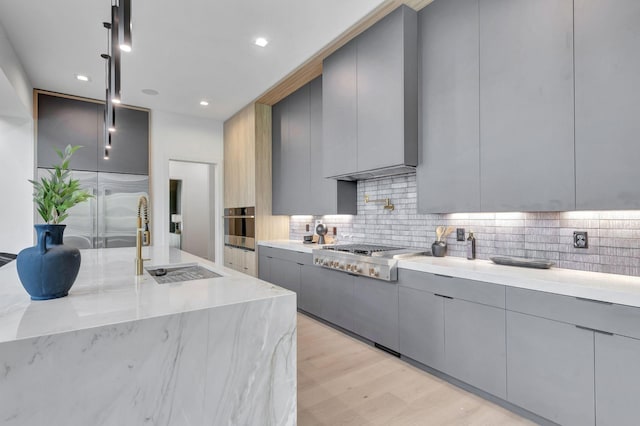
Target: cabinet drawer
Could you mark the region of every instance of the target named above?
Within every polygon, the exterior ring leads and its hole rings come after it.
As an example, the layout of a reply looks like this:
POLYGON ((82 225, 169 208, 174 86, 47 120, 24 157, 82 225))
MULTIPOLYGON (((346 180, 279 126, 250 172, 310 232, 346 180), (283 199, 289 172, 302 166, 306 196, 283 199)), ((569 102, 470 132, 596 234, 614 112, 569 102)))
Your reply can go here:
POLYGON ((301 252, 290 250, 276 248, 264 246, 260 245, 258 249, 260 255, 286 260, 302 264, 312 265, 312 255, 308 253, 301 252))
POLYGON ((505 289, 502 285, 483 282, 427 273, 404 269, 400 269, 398 273, 398 285, 426 291, 445 296, 501 308, 505 308, 505 289))
POLYGON ((632 307, 580 298, 511 287, 507 287, 506 294, 506 306, 508 310, 524 313, 608 332, 640 339, 640 309, 632 307))

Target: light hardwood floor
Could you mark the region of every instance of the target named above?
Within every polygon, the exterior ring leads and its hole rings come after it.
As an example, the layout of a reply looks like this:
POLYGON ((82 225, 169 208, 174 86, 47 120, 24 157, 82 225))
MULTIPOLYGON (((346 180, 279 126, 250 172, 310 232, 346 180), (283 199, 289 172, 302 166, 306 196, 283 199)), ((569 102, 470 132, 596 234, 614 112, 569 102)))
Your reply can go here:
POLYGON ((421 425, 530 425, 534 424, 503 408, 465 391, 408 364, 399 359, 342 333, 303 314, 298 315, 298 425, 421 425))

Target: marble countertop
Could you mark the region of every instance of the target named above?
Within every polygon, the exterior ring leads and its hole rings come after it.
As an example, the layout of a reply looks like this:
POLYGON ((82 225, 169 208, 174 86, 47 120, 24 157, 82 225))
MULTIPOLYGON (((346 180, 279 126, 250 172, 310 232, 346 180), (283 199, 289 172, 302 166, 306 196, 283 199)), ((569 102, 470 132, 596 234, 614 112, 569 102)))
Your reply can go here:
POLYGON ((295 251, 300 252, 311 254, 313 249, 322 247, 315 243, 306 244, 301 241, 289 240, 272 240, 268 241, 258 241, 258 245, 261 245, 276 248, 295 251))
MULTIPOLYGON (((401 259, 398 264, 398 268, 437 274, 528 289, 576 297, 580 297, 636 307, 640 307, 640 277, 553 268, 545 270, 497 265, 490 261, 484 260, 469 260, 456 257, 442 257, 421 256, 407 259, 401 259)), ((303 251, 307 247, 301 241, 261 241, 257 244, 273 247, 298 251, 303 251)), ((314 244, 306 251, 311 254, 311 249, 318 246, 314 244)))
POLYGON ((17 275, 16 262, 12 262, 0 268, 0 343, 10 341, 162 316, 295 294, 290 291, 173 248, 171 247, 143 247, 143 257, 152 259, 144 263, 146 267, 196 262, 221 275, 217 278, 159 285, 147 272, 136 278, 134 271, 135 248, 124 248, 81 250, 82 262, 79 274, 67 297, 44 301, 32 301, 22 286, 17 275))

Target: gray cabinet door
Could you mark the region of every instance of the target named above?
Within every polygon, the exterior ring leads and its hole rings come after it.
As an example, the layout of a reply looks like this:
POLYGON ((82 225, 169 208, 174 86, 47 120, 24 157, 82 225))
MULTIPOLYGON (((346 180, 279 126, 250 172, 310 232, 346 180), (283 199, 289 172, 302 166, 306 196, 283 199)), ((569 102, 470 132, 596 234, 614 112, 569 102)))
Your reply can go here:
POLYGON ((456 378, 469 384, 501 398, 506 398, 506 353, 505 330, 505 310, 493 307, 457 299, 445 299, 445 305, 444 334, 446 362, 444 371, 456 378))
POLYGON ((575 140, 576 162, 576 209, 635 209, 640 207, 640 173, 637 160, 640 156, 640 145, 637 138, 640 133, 640 95, 637 84, 640 73, 640 2, 633 0, 603 1, 596 0, 575 0, 575 140))
POLYGON ((309 204, 312 198, 309 192, 310 184, 310 127, 309 104, 309 86, 305 85, 279 103, 274 117, 272 114, 272 122, 279 120, 274 126, 272 146, 273 170, 272 180, 273 184, 273 214, 279 215, 306 214, 310 213, 309 204))
POLYGON ((352 307, 354 318, 353 331, 358 334, 370 340, 398 352, 398 284, 374 279, 356 276, 354 286, 354 302, 352 307))
POLYGON ((616 335, 611 336, 598 333, 595 333, 595 377, 596 389, 595 393, 596 413, 596 424, 603 425, 631 426, 638 424, 637 412, 638 396, 640 392, 640 346, 640 340, 633 339, 616 335))
POLYGON ((420 98, 420 153, 417 173, 418 211, 422 213, 463 212, 480 211, 479 76, 479 65, 478 0, 450 0, 434 2, 419 12, 420 98))
POLYGON ((357 136, 358 140, 357 161, 358 171, 363 171, 403 164, 417 165, 417 159, 417 17, 416 12, 404 5, 395 10, 357 37, 357 136))
POLYGON ((507 310, 507 400, 552 421, 565 425, 594 425, 594 332, 578 329, 573 325, 513 312, 507 310))
POLYGON ((271 277, 271 262, 272 258, 269 256, 260 254, 258 258, 258 275, 259 279, 269 282, 272 282, 271 277))
POLYGON ((73 155, 69 167, 74 170, 97 171, 99 121, 102 117, 102 105, 95 103, 38 93, 37 139, 37 165, 41 168, 51 168, 54 164, 58 164, 60 160, 54 149, 64 150, 67 144, 84 146, 73 155))
MULTIPOLYGON (((105 161, 103 148, 104 142, 104 125, 101 114, 100 119, 98 138, 99 142, 98 151, 98 171, 105 172, 145 175, 149 175, 149 111, 117 106, 115 110, 116 124, 116 131, 112 135, 112 148, 109 154, 109 159, 105 161)), ((100 109, 102 115, 102 105, 100 109)))
POLYGON ((310 187, 308 191, 310 198, 309 204, 305 213, 317 215, 336 214, 357 214, 357 205, 356 182, 338 181, 323 176, 323 146, 324 142, 323 135, 323 116, 322 77, 318 77, 309 83, 309 90, 310 104, 309 108, 310 120, 310 187))
POLYGON ((353 315, 354 281, 353 277, 347 274, 318 267, 304 265, 302 271, 299 298, 299 307, 303 310, 348 330, 353 330, 353 315))
POLYGON ((300 289, 301 265, 295 262, 276 258, 272 258, 270 262, 270 275, 272 283, 297 293, 299 293, 300 289))
POLYGON ((356 70, 356 43, 348 43, 323 61, 322 87, 323 105, 323 160, 322 165, 324 177, 331 177, 351 173, 357 169, 357 93, 356 70))
POLYGON ((444 298, 431 293, 402 286, 399 286, 399 318, 398 322, 399 338, 399 352, 403 355, 413 359, 438 370, 444 371, 445 350, 444 321, 444 298))
POLYGON ((485 211, 562 211, 575 209, 573 54, 573 0, 484 0, 479 2, 480 66, 480 148, 481 208, 485 211))

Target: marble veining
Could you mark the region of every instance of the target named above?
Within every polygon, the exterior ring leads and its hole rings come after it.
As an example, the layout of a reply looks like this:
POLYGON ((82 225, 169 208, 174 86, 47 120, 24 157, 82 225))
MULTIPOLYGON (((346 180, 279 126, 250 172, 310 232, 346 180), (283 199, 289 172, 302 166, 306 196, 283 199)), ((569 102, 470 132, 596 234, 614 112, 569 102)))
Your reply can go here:
MULTIPOLYGON (((22 300, 1 312, 21 315, 14 331, 14 339, 5 338, 0 344, 0 423, 10 425, 52 424, 59 425, 296 425, 296 303, 295 294, 247 276, 212 265, 227 276, 221 281, 196 283, 195 288, 185 285, 163 286, 144 280, 140 286, 129 288, 130 280, 120 289, 114 279, 105 278, 93 288, 86 280, 68 298, 36 303, 22 300), (39 322, 48 320, 55 323, 56 332, 45 333, 39 322), (105 306, 100 306, 100 296, 105 299, 105 306)), ((117 253, 104 253, 101 259, 117 257, 117 253)), ((94 273, 100 278, 100 273, 85 271, 85 279, 94 273)))

